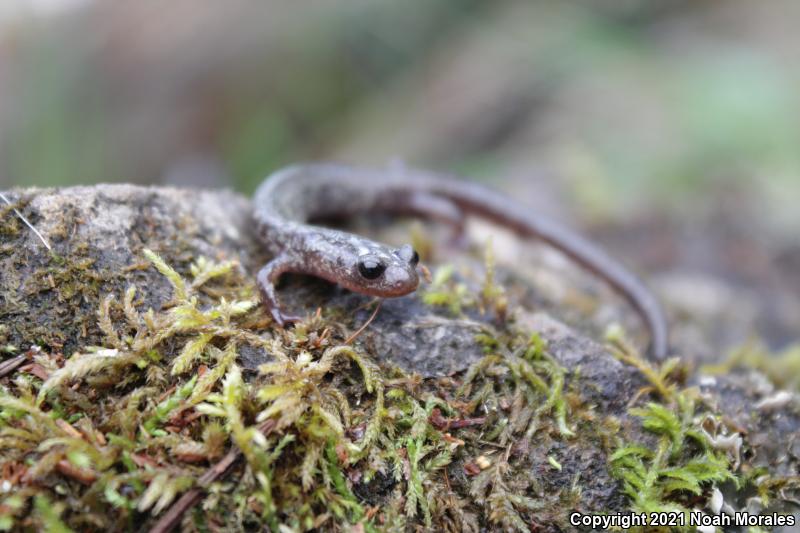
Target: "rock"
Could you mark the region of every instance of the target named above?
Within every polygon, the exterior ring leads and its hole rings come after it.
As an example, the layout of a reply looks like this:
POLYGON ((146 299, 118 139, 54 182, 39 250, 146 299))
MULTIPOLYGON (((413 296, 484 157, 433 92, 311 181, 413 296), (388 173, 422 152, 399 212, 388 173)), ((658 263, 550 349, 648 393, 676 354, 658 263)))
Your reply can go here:
MULTIPOLYGON (((97 309, 108 294, 119 297, 130 284, 138 286, 141 307, 159 309, 173 297, 169 282, 145 260, 142 250, 149 247, 184 276, 192 263, 201 255, 217 261, 237 259, 243 279, 253 280, 258 269, 267 259, 253 233, 248 200, 233 192, 188 190, 120 185, 104 185, 53 190, 30 189, 6 193, 52 247, 52 251, 6 207, 0 213, 0 344, 24 348, 37 343, 51 352, 72 353, 76 348, 102 344, 103 337, 97 323, 97 309)), ((514 325, 522 330, 538 332, 548 342, 548 351, 566 370, 565 388, 579 404, 589 407, 596 419, 576 424, 577 438, 564 439, 547 432, 537 433, 535 442, 525 443, 514 453, 525 457, 541 494, 557 508, 561 492, 579 478, 582 510, 624 510, 626 502, 607 469, 608 450, 599 439, 580 438, 585 423, 596 436, 598 424, 615 420, 626 440, 649 441, 636 419, 627 414, 630 403, 647 383, 638 370, 615 359, 602 345, 543 312, 517 310, 514 325)), ((377 317, 354 342, 376 360, 431 379, 460 374, 485 356, 476 334, 495 331, 491 316, 474 313, 458 319, 444 310, 427 306, 417 294, 384 302, 377 317)), ((768 401, 769 412, 756 415, 756 404, 777 393, 754 373, 743 376, 732 375, 700 381, 706 404, 717 406, 745 431, 746 445, 757 453, 758 461, 780 475, 790 475, 800 467, 798 455, 800 419, 796 400, 777 407, 768 401)), ((370 299, 319 280, 290 275, 279 291, 283 304, 293 312, 311 313, 319 307, 350 333, 367 321, 373 309, 370 299)), ((251 371, 271 357, 263 350, 242 346, 239 363, 251 371)), ((463 471, 452 469, 454 485, 468 486, 463 471)))
POLYGON ((130 283, 149 288, 143 294, 145 307, 159 308, 171 295, 167 281, 144 260, 141 251, 147 247, 160 254, 179 270, 186 269, 192 260, 202 255, 216 259, 238 257, 245 266, 253 265, 257 251, 247 233, 249 217, 247 200, 233 193, 140 187, 131 185, 102 185, 94 187, 77 187, 53 190, 29 189, 5 195, 22 199, 23 213, 52 247, 51 253, 33 232, 22 224, 13 212, 4 212, 0 250, 0 319, 6 327, 6 342, 23 347, 36 343, 70 353, 79 345, 98 345, 101 340, 95 314, 101 299, 108 294, 121 294, 130 283))

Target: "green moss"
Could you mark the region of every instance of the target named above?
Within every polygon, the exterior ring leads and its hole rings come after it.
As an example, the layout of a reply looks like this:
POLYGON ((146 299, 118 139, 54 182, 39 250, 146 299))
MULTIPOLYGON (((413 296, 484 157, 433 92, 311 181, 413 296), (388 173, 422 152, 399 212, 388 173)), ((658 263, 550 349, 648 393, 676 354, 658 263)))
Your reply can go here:
POLYGON ((451 314, 458 316, 463 314, 465 310, 473 308, 478 310, 482 314, 491 313, 500 320, 505 320, 508 313, 508 299, 504 288, 496 283, 495 276, 495 260, 491 240, 485 245, 484 258, 484 276, 479 288, 476 292, 471 292, 467 283, 454 280, 455 270, 453 265, 444 265, 437 269, 429 286, 421 291, 423 302, 427 305, 447 308, 451 314))
MULTIPOLYGON (((162 513, 221 453, 221 435, 244 453, 246 465, 232 491, 210 490, 206 518, 231 524, 265 523, 275 530, 282 524, 305 530, 324 524, 338 529, 361 523, 368 530, 387 524, 418 523, 431 528, 445 520, 467 523, 469 513, 490 501, 493 511, 481 518, 488 524, 519 525, 533 508, 531 501, 504 489, 514 473, 508 461, 499 461, 491 480, 450 485, 446 471, 475 457, 490 453, 516 436, 527 438, 551 425, 566 437, 570 436, 562 394, 564 373, 547 354, 539 337, 508 332, 485 336, 486 359, 467 374, 456 400, 435 385, 419 390, 400 371, 378 368, 368 356, 334 337, 323 343, 311 342, 328 336, 325 322, 316 317, 290 331, 253 330, 246 324, 264 324, 263 311, 249 292, 241 299, 244 281, 233 266, 200 259, 190 267, 191 281, 185 279, 155 254, 146 250, 145 256, 173 287, 173 298, 165 312, 141 311, 136 303, 137 288, 130 286, 118 295, 107 295, 94 313, 104 347, 80 349, 60 368, 56 359, 41 358, 49 373, 48 380, 27 379, 10 382, 0 393, 1 440, 7 464, 25 465, 38 481, 24 497, 4 502, 4 524, 22 526, 36 518, 34 501, 40 497, 61 503, 64 514, 38 518, 78 529, 87 522, 103 528, 122 523, 135 524, 137 513, 162 513), (441 427, 440 412, 456 420, 471 414, 489 387, 498 390, 514 404, 507 424, 494 417, 478 418, 465 432, 441 427), (239 348, 247 343, 273 355, 253 379, 244 380, 236 361, 239 348), (390 480, 389 489, 377 494, 382 506, 370 507, 357 496, 357 487, 380 479, 390 480), (225 280, 212 299, 201 305, 198 290, 220 278, 225 280), (485 432, 502 427, 481 445, 485 432)), ((91 265, 67 259, 48 266, 51 276, 74 276, 91 265)), ((99 280, 84 272, 77 283, 91 284, 99 280)))
MULTIPOLYGON (((0 499, 0 528, 140 529, 153 522, 230 450, 240 450, 244 461, 225 477, 203 487, 207 497, 183 519, 201 531, 208 522, 234 529, 255 528, 346 531, 358 526, 366 531, 414 528, 464 530, 474 527, 527 531, 536 520, 567 528, 566 511, 581 504, 580 476, 569 450, 586 442, 611 443, 609 469, 620 481, 633 509, 685 508, 687 495, 704 496, 709 485, 733 479, 728 459, 697 426, 694 396, 678 386, 679 366, 673 362, 657 367, 644 362, 619 338, 612 337, 619 358, 641 370, 651 383, 645 391, 664 401, 631 411, 660 443, 653 454, 639 442, 613 439, 621 425, 610 420, 597 425, 598 414, 582 402, 573 378, 550 354, 548 345, 538 333, 522 330, 502 319, 476 337, 486 356, 462 375, 442 380, 421 380, 394 368, 379 367, 364 349, 344 344, 344 328, 318 315, 289 330, 274 329, 255 296, 252 283, 234 264, 197 259, 179 272, 152 251, 143 254, 173 289, 171 299, 161 312, 142 308, 147 287, 121 286, 115 294, 98 296, 99 306, 86 312, 95 323, 102 346, 83 346, 64 362, 56 352, 39 354, 35 360, 49 374, 45 382, 26 374, 4 379, 0 391, 0 446, 5 472, 21 472, 11 493, 0 499), (270 358, 255 371, 242 371, 238 358, 244 347, 263 351, 270 358), (544 489, 541 471, 564 480, 544 489)), ((488 266, 485 283, 453 299, 500 314, 504 297, 488 266)), ((47 268, 59 275, 76 274, 73 258, 47 268)), ((768 495, 779 489, 776 483, 760 486, 768 495)), ((446 287, 449 277, 441 275, 434 287, 446 287)))
POLYGON ((431 283, 427 288, 422 291, 422 300, 427 305, 447 308, 451 314, 457 316, 462 314, 464 308, 474 305, 475 301, 468 291, 466 284, 453 281, 453 275, 455 271, 453 265, 444 265, 436 270, 431 283))
POLYGON ((773 353, 762 344, 753 340, 733 351, 726 361, 717 365, 708 365, 701 368, 701 372, 708 374, 725 374, 736 368, 750 368, 759 370, 769 377, 778 387, 800 391, 800 344, 791 345, 778 353, 773 353))
MULTIPOLYGON (((692 510, 706 507, 713 491, 727 483, 741 489, 746 486, 759 490, 763 503, 768 504, 770 497, 777 493, 773 487, 766 487, 764 483, 768 476, 749 474, 745 468, 740 475, 735 472, 739 466, 741 437, 734 435, 725 437, 725 441, 738 441, 738 446, 721 445, 721 440, 706 429, 707 425, 720 426, 719 415, 707 410, 703 413, 698 406, 698 390, 681 388, 675 380, 676 362, 669 360, 659 366, 643 361, 619 336, 613 335, 612 340, 619 357, 641 371, 664 402, 648 402, 643 408, 630 408, 629 413, 639 419, 643 430, 656 438, 655 443, 650 439, 629 442, 617 436, 615 450, 609 455, 609 466, 611 474, 620 481, 623 493, 629 498, 630 510, 639 513, 664 512, 677 512, 687 514, 692 510)), ((694 531, 694 527, 685 526, 674 530, 694 531)))
POLYGON ((632 511, 639 513, 666 512, 678 512, 687 513, 698 504, 697 497, 708 493, 709 488, 726 481, 738 481, 732 470, 732 460, 715 450, 694 419, 695 404, 688 395, 680 395, 676 407, 670 408, 651 402, 644 408, 631 410, 631 414, 641 418, 643 426, 646 430, 658 436, 658 443, 654 448, 643 443, 622 443, 609 459, 612 474, 622 482, 622 490, 630 498, 632 511))
POLYGON ((651 385, 641 392, 655 391, 665 402, 672 402, 678 386, 676 379, 686 373, 686 368, 678 357, 671 358, 657 366, 641 357, 637 350, 627 341, 622 330, 617 326, 612 326, 605 335, 613 354, 622 362, 638 369, 651 385))

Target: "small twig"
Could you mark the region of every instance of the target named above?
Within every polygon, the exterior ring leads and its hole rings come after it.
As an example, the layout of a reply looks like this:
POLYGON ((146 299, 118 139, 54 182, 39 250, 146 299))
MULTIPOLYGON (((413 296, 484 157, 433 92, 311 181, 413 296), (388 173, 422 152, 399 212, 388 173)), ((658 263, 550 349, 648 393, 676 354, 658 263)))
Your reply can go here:
POLYGON ((448 474, 448 469, 444 467, 443 471, 447 489, 448 491, 448 498, 453 509, 458 509, 458 505, 455 500, 453 491, 450 482, 448 474))
POLYGON ((505 450, 506 446, 494 442, 482 440, 480 440, 475 441, 479 444, 480 444, 496 448, 496 449, 500 449, 505 450))
POLYGON ((56 468, 60 473, 85 485, 91 485, 98 477, 97 473, 89 469, 77 467, 64 458, 56 464, 56 468))
POLYGON ((480 426, 486 423, 486 417, 466 418, 457 419, 455 418, 445 418, 442 414, 440 408, 434 408, 429 416, 429 420, 433 426, 442 431, 459 429, 472 426, 480 426))
POLYGON ((51 247, 44 237, 42 235, 26 218, 18 209, 16 209, 6 196, 2 193, 0 193, 0 197, 7 205, 11 206, 12 209, 17 216, 35 233, 47 249, 48 251, 52 251, 51 247))
POLYGON ((25 363, 27 359, 27 355, 23 354, 7 360, 0 364, 0 378, 4 377, 9 374, 13 372, 25 363))
MULTIPOLYGON (((185 513, 200 501, 209 486, 218 479, 228 474, 243 455, 239 448, 233 448, 222 459, 206 471, 197 481, 197 485, 184 494, 179 500, 175 502, 150 530, 149 533, 167 533, 177 526, 185 513)), ((270 418, 258 426, 259 432, 266 434, 273 430, 277 422, 270 418)))
POLYGON ((169 509, 150 530, 150 533, 167 533, 177 526, 185 512, 189 510, 201 500, 205 492, 206 487, 218 478, 222 476, 238 462, 242 455, 240 450, 237 448, 228 452, 222 460, 217 463, 203 474, 198 480, 198 486, 191 489, 187 492, 176 502, 169 509))
POLYGON ((344 344, 348 345, 360 335, 369 325, 375 318, 377 314, 381 307, 383 300, 378 300, 378 304, 372 314, 366 322, 355 332, 347 338, 344 342, 344 344))

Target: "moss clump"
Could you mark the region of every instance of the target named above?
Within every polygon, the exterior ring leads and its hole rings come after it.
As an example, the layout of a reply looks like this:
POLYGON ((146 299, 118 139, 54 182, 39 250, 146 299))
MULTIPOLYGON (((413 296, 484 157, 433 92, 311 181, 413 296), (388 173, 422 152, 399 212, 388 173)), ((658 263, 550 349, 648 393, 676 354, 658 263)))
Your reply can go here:
MULTIPOLYGON (((687 515, 692 509, 705 507, 704 501, 716 485, 726 481, 739 482, 732 469, 732 461, 726 454, 715 449, 710 440, 695 421, 695 405, 689 395, 683 394, 677 397, 676 405, 669 407, 656 403, 649 403, 643 408, 631 409, 631 414, 641 418, 644 429, 658 437, 656 444, 648 446, 642 443, 629 443, 621 442, 618 448, 609 458, 612 474, 622 482, 622 490, 630 498, 631 510, 637 513, 679 512, 687 515)), ((686 532, 695 528, 687 527, 686 532)))
MULTIPOLYGON (((124 272, 102 272, 97 269, 88 245, 84 243, 73 247, 63 256, 53 252, 32 257, 17 253, 10 270, 4 273, 3 291, 0 295, 0 316, 13 338, 23 336, 28 344, 35 344, 54 349, 62 349, 72 339, 91 337, 96 331, 91 315, 96 311, 87 303, 98 299, 101 286, 119 284, 124 277, 124 272), (50 325, 55 321, 63 325, 61 330, 55 331, 50 325)), ((9 241, 9 246, 14 247, 19 245, 18 241, 9 241)))
MULTIPOLYGON (((160 515, 231 447, 240 450, 246 461, 231 476, 206 486, 207 500, 184 517, 184 526, 211 522, 235 528, 264 523, 276 531, 282 525, 302 530, 324 527, 342 530, 359 523, 366 529, 402 528, 413 524, 469 530, 479 524, 524 530, 530 515, 546 504, 533 499, 534 479, 515 471, 514 463, 525 464, 524 458, 509 456, 514 439, 529 441, 538 432, 553 432, 565 439, 573 436, 563 395, 564 371, 548 354, 540 337, 507 330, 486 334, 487 357, 468 372, 453 395, 447 381, 420 382, 396 369, 379 368, 363 350, 345 344, 318 315, 288 331, 271 329, 246 280, 241 278, 233 263, 219 264, 200 259, 190 267, 191 281, 184 278, 151 251, 144 256, 171 284, 174 296, 162 311, 143 310, 134 285, 119 295, 108 295, 96 311, 96 326, 105 338, 102 346, 84 348, 64 362, 42 351, 33 358, 40 371, 5 378, 0 394, 2 460, 14 491, 0 501, 1 529, 134 529, 160 515), (236 360, 244 344, 263 350, 266 362, 246 378, 236 360)), ((483 298, 493 299, 497 294, 483 287, 483 298)))
POLYGON ((430 285, 427 289, 423 291, 422 297, 424 304, 432 306, 439 306, 447 308, 450 313, 454 315, 460 315, 465 307, 474 306, 474 300, 469 292, 467 284, 453 281, 453 276, 455 271, 453 265, 445 265, 437 270, 433 277, 430 285))
POLYGON ((463 313, 468 309, 476 309, 482 314, 491 313, 500 321, 504 321, 507 317, 509 304, 505 289, 497 283, 495 273, 495 260, 491 240, 486 243, 484 254, 484 276, 478 289, 471 291, 467 283, 455 279, 455 269, 453 265, 444 265, 436 271, 429 286, 422 293, 422 300, 427 305, 447 308, 450 313, 457 316, 463 313))
MULTIPOLYGON (((629 500, 630 510, 637 513, 671 512, 684 514, 686 524, 690 523, 688 513, 710 508, 712 498, 718 499, 717 505, 722 506, 723 491, 735 499, 738 494, 757 494, 764 508, 784 490, 800 488, 797 478, 774 477, 765 469, 742 464, 743 436, 728 429, 729 425, 721 415, 703 406, 698 389, 681 387, 682 370, 679 361, 669 360, 657 366, 645 361, 627 344, 619 331, 613 331, 609 337, 617 357, 639 369, 651 384, 640 393, 658 393, 660 402, 647 402, 643 407, 629 409, 629 413, 640 420, 642 429, 652 437, 634 441, 617 438, 615 448, 608 458, 611 474, 620 481, 622 490, 629 500)), ((696 527, 687 525, 663 530, 694 531, 696 527)), ((634 528, 633 531, 650 531, 655 528, 634 528)))

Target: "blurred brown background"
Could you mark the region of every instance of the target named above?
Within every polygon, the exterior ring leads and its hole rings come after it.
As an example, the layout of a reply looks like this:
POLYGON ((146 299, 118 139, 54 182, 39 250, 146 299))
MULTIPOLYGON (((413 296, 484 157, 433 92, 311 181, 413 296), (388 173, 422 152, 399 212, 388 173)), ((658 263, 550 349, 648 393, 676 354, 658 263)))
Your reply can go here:
POLYGON ((184 186, 233 187, 248 195, 268 172, 290 161, 326 159, 381 165, 393 159, 493 182, 533 206, 579 226, 647 274, 673 310, 674 320, 693 325, 677 333, 712 359, 756 333, 776 349, 800 338, 800 36, 800 4, 791 0, 770 1, 506 1, 444 0, 304 2, 179 0, 175 1, 4 0, 0 9, 0 188, 106 182, 165 183, 184 186))

